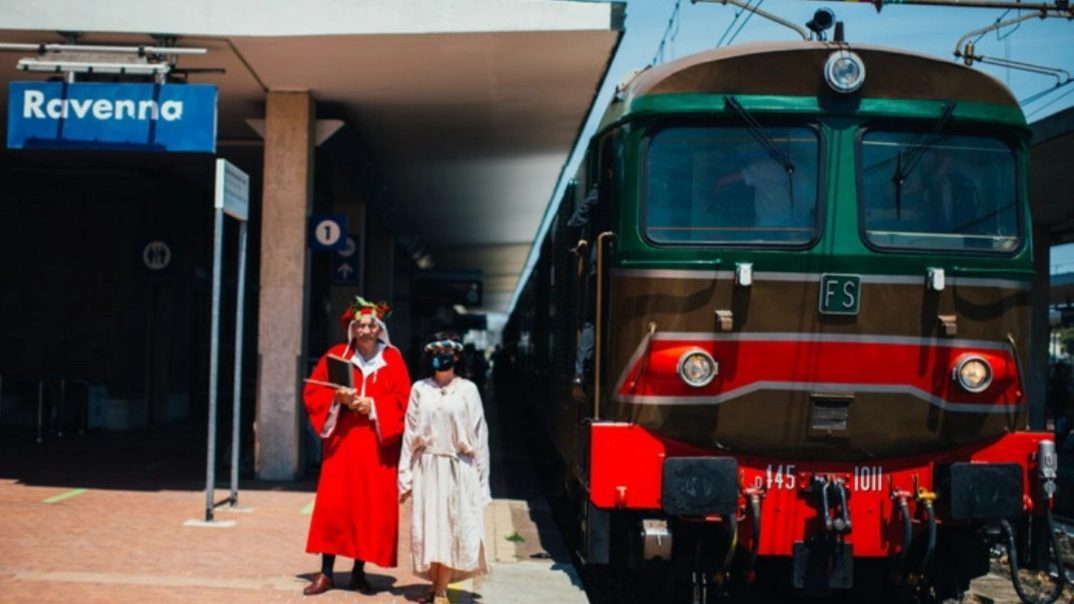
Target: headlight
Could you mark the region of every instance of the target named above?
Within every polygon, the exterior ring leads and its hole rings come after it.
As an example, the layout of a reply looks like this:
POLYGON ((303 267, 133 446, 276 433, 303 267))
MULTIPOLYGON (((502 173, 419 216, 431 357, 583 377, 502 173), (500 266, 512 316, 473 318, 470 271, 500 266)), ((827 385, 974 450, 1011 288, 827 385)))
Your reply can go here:
POLYGON ((866 73, 864 63, 855 53, 845 50, 840 50, 831 54, 827 59, 824 70, 825 80, 834 91, 845 94, 858 90, 864 82, 866 73))
POLYGON ((986 360, 978 356, 968 355, 962 357, 957 361, 953 371, 952 379, 958 382, 961 387, 970 393, 978 393, 987 389, 992 382, 993 372, 991 367, 986 360))
POLYGON ((717 373, 718 365, 711 355, 701 349, 694 349, 684 354, 680 359, 677 367, 677 371, 682 380, 688 385, 694 387, 701 387, 711 382, 717 373))

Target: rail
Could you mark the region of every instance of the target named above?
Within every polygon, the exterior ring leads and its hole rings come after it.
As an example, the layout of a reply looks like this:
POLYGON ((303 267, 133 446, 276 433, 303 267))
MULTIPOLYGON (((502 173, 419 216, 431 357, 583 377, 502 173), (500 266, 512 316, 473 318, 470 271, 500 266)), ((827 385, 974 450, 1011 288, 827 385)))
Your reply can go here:
MULTIPOLYGON (((1055 515, 1054 520, 1056 535, 1062 543, 1066 543, 1068 546, 1067 551, 1074 552, 1074 518, 1055 515)), ((1069 555, 1062 558, 1061 564, 1062 570, 1049 562, 1049 574, 1054 576, 1064 571, 1068 584, 1074 584, 1074 555, 1069 555)))

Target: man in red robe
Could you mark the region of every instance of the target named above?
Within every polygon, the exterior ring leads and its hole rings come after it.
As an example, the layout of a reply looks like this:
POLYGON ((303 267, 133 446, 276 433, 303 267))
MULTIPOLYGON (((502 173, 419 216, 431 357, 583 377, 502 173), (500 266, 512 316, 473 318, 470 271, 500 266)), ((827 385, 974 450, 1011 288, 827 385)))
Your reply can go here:
POLYGON ((364 563, 368 561, 382 567, 395 567, 397 563, 398 513, 397 468, 411 381, 402 355, 390 342, 384 320, 391 310, 384 304, 372 304, 358 296, 341 318, 349 342, 333 346, 320 360, 305 387, 304 402, 313 427, 323 440, 323 459, 309 532, 306 552, 322 554, 322 570, 302 592, 306 595, 316 595, 334 588, 333 569, 336 555, 341 555, 355 560, 349 588, 368 594, 374 593, 364 573, 364 563), (331 383, 328 357, 343 358, 344 377, 349 368, 352 384, 331 383))

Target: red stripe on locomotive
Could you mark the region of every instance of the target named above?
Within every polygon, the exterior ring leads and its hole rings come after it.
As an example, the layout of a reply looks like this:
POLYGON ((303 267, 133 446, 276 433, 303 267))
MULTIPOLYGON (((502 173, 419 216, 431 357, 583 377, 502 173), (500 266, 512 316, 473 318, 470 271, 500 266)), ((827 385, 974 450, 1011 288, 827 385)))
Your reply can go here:
POLYGON ((736 391, 759 384, 769 388, 779 388, 781 384, 845 384, 853 388, 884 386, 915 389, 952 403, 1013 406, 1025 403, 1024 393, 1019 382, 1016 364, 1009 350, 981 350, 972 346, 928 345, 863 341, 857 342, 810 340, 728 340, 711 341, 655 340, 649 355, 638 360, 620 383, 617 392, 620 397, 667 397, 700 399, 725 395, 733 397, 736 391), (952 378, 951 371, 958 359, 967 354, 974 354, 987 360, 994 372, 992 385, 980 393, 971 393, 960 388, 952 378), (682 355, 695 348, 709 352, 719 364, 718 374, 709 385, 698 388, 685 384, 677 375, 677 365, 682 355))

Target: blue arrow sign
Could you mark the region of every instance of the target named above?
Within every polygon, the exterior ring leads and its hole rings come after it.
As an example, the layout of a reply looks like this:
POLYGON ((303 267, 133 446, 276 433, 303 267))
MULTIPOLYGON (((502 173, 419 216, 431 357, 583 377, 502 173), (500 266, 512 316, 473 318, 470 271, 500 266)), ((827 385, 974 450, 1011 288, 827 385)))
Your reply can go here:
POLYGON ((332 285, 340 285, 355 286, 359 285, 360 269, 360 256, 357 252, 356 235, 343 236, 344 246, 331 254, 331 264, 330 279, 332 285))

